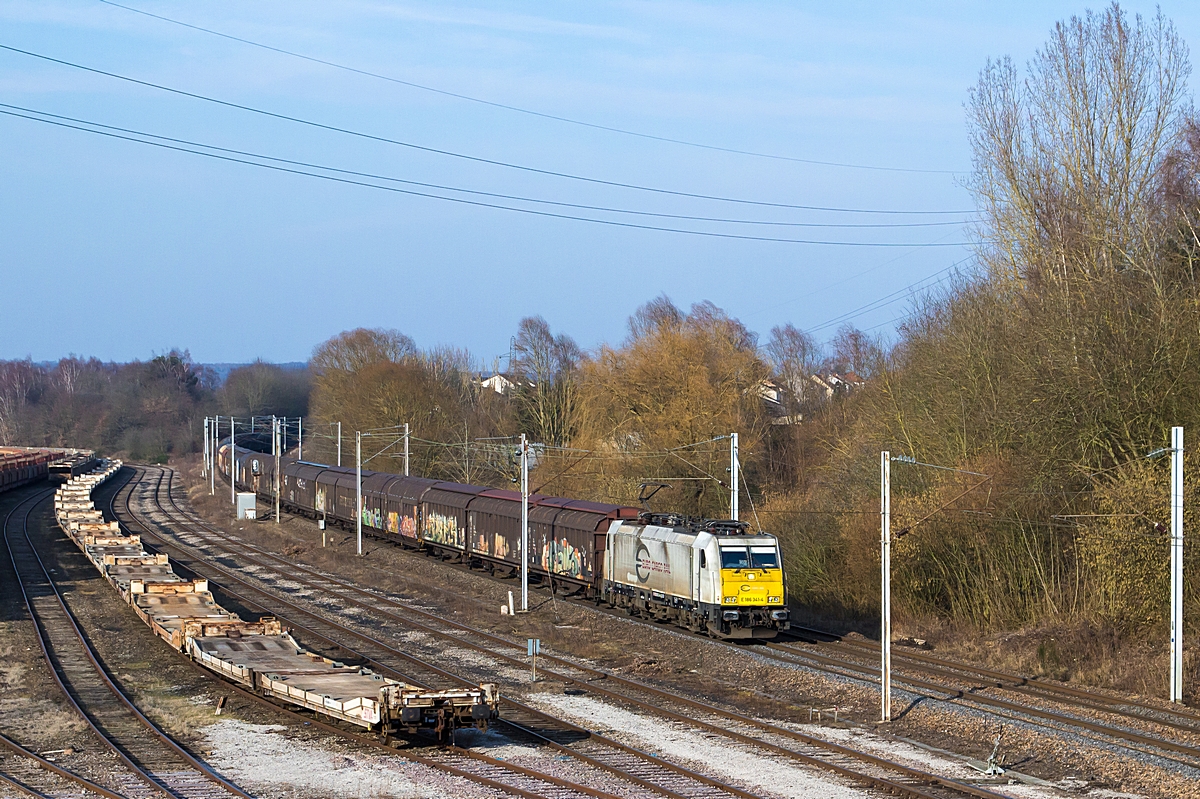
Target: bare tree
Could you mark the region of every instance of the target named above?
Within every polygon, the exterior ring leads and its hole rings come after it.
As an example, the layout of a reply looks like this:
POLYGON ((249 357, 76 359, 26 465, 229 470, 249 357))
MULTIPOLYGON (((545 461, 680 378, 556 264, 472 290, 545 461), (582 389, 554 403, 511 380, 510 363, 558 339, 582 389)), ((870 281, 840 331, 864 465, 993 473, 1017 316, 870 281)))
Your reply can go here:
POLYGON ((838 371, 847 371, 856 373, 860 378, 869 379, 882 371, 883 351, 878 342, 851 325, 843 325, 829 345, 832 351, 832 366, 838 371))
POLYGON ((1186 48, 1171 23, 1159 13, 1152 20, 1127 16, 1115 2, 1101 13, 1091 13, 1057 24, 1048 45, 1028 64, 1024 80, 1010 59, 987 63, 967 105, 976 172, 969 184, 980 208, 979 238, 981 255, 994 273, 1029 281, 1064 280, 1129 269, 1151 272, 1163 240, 1154 201, 1164 160, 1179 135, 1188 105, 1186 80, 1190 70, 1186 48))
POLYGON ((68 395, 73 394, 77 391, 80 377, 85 367, 84 363, 73 355, 60 360, 56 367, 54 376, 62 388, 68 395))
POLYGON ((35 393, 44 376, 41 370, 28 359, 22 361, 12 361, 0 362, 0 443, 9 444, 18 439, 21 429, 20 412, 35 393))
POLYGON ((416 348, 412 339, 396 330, 359 328, 341 333, 315 347, 309 366, 318 373, 330 371, 356 372, 372 364, 388 362, 399 363, 416 355, 416 348))
POLYGON ((819 395, 811 379, 820 359, 820 350, 812 336, 789 323, 772 328, 769 341, 764 348, 767 360, 771 366, 776 378, 797 402, 801 404, 819 395))
POLYGON ((680 309, 674 305, 667 295, 663 294, 639 307, 629 319, 628 326, 631 339, 639 339, 651 334, 658 330, 678 328, 683 323, 684 315, 680 309))
POLYGON ((514 396, 517 404, 518 422, 541 443, 562 446, 569 442, 576 426, 577 373, 583 354, 574 340, 565 335, 554 336, 544 318, 537 316, 521 319, 515 340, 512 371, 518 378, 514 396))

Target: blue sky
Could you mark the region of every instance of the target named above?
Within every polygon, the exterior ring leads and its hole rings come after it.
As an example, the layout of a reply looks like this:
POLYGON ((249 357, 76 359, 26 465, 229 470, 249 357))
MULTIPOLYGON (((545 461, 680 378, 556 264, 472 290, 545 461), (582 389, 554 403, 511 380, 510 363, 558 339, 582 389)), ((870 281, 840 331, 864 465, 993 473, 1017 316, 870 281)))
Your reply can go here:
MULTIPOLYGON (((423 345, 465 346, 485 364, 506 351, 519 318, 537 313, 586 347, 621 340, 630 311, 662 292, 682 306, 709 299, 762 334, 787 321, 828 339, 840 317, 890 294, 900 300, 849 318, 857 326, 886 336, 906 307, 906 289, 970 255, 967 247, 851 247, 713 238, 608 226, 474 207, 273 172, 0 116, 0 238, 4 243, 0 358, 53 359, 72 352, 125 361, 184 346, 200 361, 304 360, 316 343, 356 326, 397 327, 423 345)), ((1066 2, 937 4, 620 2, 556 3, 217 2, 191 4, 128 0, 136 8, 380 74, 554 115, 665 137, 797 158, 894 168, 970 171, 962 103, 988 57, 1010 55, 1023 64, 1045 40, 1054 23, 1088 7, 1066 2)), ((968 210, 972 201, 954 174, 831 167, 700 149, 549 120, 366 77, 190 30, 92 0, 0 2, 0 43, 214 98, 387 138, 535 168, 683 192, 795 205, 912 211, 968 210)), ((963 216, 851 214, 726 203, 616 188, 473 162, 290 123, 0 51, 0 103, 225 147, 411 180, 548 200, 651 212, 784 222, 857 224, 963 220, 963 216)), ((598 217, 787 238, 910 244, 966 241, 962 227, 867 229, 733 225, 595 213, 598 217)), ((1167 2, 1161 7, 1191 46, 1200 38, 1200 12, 1193 3, 1167 2)), ((1128 3, 1127 11, 1154 14, 1150 3, 1128 3)))

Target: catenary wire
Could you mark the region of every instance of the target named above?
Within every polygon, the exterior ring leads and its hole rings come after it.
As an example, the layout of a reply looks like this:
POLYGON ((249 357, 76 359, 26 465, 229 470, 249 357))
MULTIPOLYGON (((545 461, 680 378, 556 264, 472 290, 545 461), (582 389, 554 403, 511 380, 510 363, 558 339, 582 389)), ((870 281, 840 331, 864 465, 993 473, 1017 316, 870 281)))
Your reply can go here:
POLYGON ((904 298, 904 294, 919 287, 923 289, 927 289, 944 281, 947 273, 970 260, 971 256, 954 263, 936 272, 858 308, 852 310, 814 326, 807 328, 806 332, 813 333, 887 306, 904 298), (939 278, 927 286, 920 285, 934 278, 939 278))
POLYGON ((40 116, 177 144, 311 169, 444 191, 583 210, 700 222, 785 227, 851 229, 904 228, 959 226, 965 223, 957 221, 891 223, 825 223, 740 219, 656 212, 574 203, 484 191, 417 181, 380 174, 345 169, 309 162, 272 156, 173 137, 53 113, 37 109, 0 102, 0 108, 6 108, 40 116))
POLYGON ((831 289, 879 270, 896 262, 910 257, 915 254, 915 250, 901 253, 858 272, 843 277, 806 294, 801 298, 794 298, 760 308, 755 311, 751 312, 751 316, 788 305, 801 299, 809 299, 831 289))
POLYGON ((502 210, 529 215, 584 222, 608 226, 725 239, 830 246, 871 247, 921 247, 962 246, 961 242, 922 244, 891 242, 851 242, 773 237, 665 227, 551 212, 416 191, 314 172, 193 149, 157 141, 150 141, 109 131, 100 130, 1 109, 0 114, 107 137, 179 152, 291 174, 411 196, 435 199, 458 204, 502 210))
POLYGON ((606 186, 666 195, 755 206, 845 213, 901 215, 967 215, 975 212, 971 210, 932 210, 866 209, 781 203, 680 191, 591 177, 507 162, 418 144, 376 135, 232 102, 115 73, 0 43, 0 49, 122 81, 258 115, 364 139, 444 156, 542 175, 606 186))
POLYGON ((97 0, 104 4, 189 29, 302 60, 428 92, 545 119, 628 136, 707 150, 774 160, 840 168, 901 173, 958 175, 965 174, 960 171, 940 169, 893 167, 811 159, 729 147, 658 135, 561 116, 438 88, 305 54, 194 24, 108 0, 97 0))

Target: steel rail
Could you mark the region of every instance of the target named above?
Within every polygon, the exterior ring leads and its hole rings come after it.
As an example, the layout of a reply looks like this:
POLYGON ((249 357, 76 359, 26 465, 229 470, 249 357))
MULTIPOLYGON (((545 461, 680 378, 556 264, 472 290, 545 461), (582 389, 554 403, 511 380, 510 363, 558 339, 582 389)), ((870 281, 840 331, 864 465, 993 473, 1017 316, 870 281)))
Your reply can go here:
MULTIPOLYGON (((962 672, 994 681, 991 687, 1019 692, 1031 696, 1050 699, 1128 718, 1172 727, 1183 731, 1200 732, 1197 725, 1165 718, 1157 718, 1122 710, 1120 706, 1135 707, 1151 712, 1200 722, 1200 713, 1184 707, 1160 707, 1135 697, 1118 697, 1029 677, 917 652, 893 650, 893 662, 910 663, 911 668, 924 671, 927 666, 915 664, 928 664, 930 673, 962 672), (1058 695, 1067 696, 1071 699, 1058 699, 1058 695)), ((835 634, 808 628, 797 628, 801 630, 833 639, 830 643, 873 656, 877 654, 877 645, 845 638, 835 634)), ((796 643, 806 643, 801 636, 791 635, 796 643)))
MULTIPOLYGON (((1196 763, 1181 761, 1162 754, 1164 750, 1200 759, 1200 747, 1184 744, 1067 715, 999 698, 974 693, 968 690, 938 684, 914 677, 893 674, 892 682, 918 689, 930 697, 943 701, 960 700, 1029 716, 1058 724, 1073 726, 1155 750, 1159 752, 1129 747, 1134 751, 1161 757, 1183 765, 1197 767, 1196 763)), ((776 644, 767 644, 769 648, 787 653, 793 658, 803 658, 830 666, 849 670, 864 678, 879 679, 879 668, 776 644)), ((780 662, 796 662, 776 655, 774 659, 780 662)), ((1141 717, 1134 717, 1141 721, 1148 721, 1141 717)))
MULTIPOLYGON (((679 694, 568 661, 552 655, 543 655, 542 660, 613 682, 638 691, 771 734, 797 741, 831 755, 859 761, 922 783, 985 799, 995 799, 1002 794, 911 768, 892 761, 708 704, 679 694)), ((506 648, 521 649, 520 645, 492 634, 389 599, 283 559, 258 547, 234 540, 226 534, 193 515, 179 511, 191 523, 230 543, 227 553, 244 557, 247 549, 287 565, 290 579, 296 579, 296 570, 306 572, 345 591, 362 595, 377 603, 381 601, 403 610, 404 616, 391 613, 372 604, 342 597, 344 601, 403 624, 412 626, 522 668, 526 665, 524 661, 415 621, 413 617, 418 616, 465 632, 506 648)), ((810 755, 627 696, 589 682, 589 690, 621 702, 627 702, 668 718, 851 778, 866 781, 886 791, 920 797, 932 797, 915 786, 868 774, 810 755)), ((545 669, 543 673, 571 682, 573 678, 545 669)), ((269 567, 266 563, 247 558, 250 562, 269 567)))
MULTIPOLYGON (((122 795, 111 791, 81 776, 61 767, 38 754, 23 747, 0 732, 0 745, 8 749, 18 756, 26 758, 36 763, 38 768, 52 773, 106 799, 127 799, 122 795)), ((43 796, 20 783, 0 774, 0 779, 17 790, 36 796, 43 796)))
MULTIPOLYGON (((559 788, 603 799, 621 799, 614 795, 574 783, 485 755, 456 747, 447 747, 456 754, 494 768, 514 773, 529 780, 546 782, 559 788)), ((532 799, 547 799, 546 795, 495 780, 443 762, 438 759, 406 752, 404 757, 450 774, 511 794, 532 799)), ((280 712, 300 718, 309 723, 319 723, 316 720, 251 693, 228 681, 221 682, 236 691, 280 712)), ((326 729, 362 742, 367 742, 394 753, 394 748, 357 733, 352 733, 331 724, 319 722, 326 729)), ((136 524, 151 535, 158 538, 148 527, 135 517, 128 505, 131 490, 126 496, 127 512, 136 524)), ((116 496, 131 482, 131 477, 125 484, 117 488, 109 502, 110 511, 114 517, 118 516, 115 509, 116 496)), ((342 645, 316 633, 315 636, 337 646, 342 645)), ((193 666, 210 676, 211 672, 207 671, 188 659, 193 666)), ((241 599, 235 592, 227 591, 232 596, 241 599)), ((258 605, 250 600, 249 605, 258 605)))
MULTIPOLYGON (((179 759, 210 781, 241 799, 255 799, 222 777, 182 747, 143 714, 112 680, 66 604, 28 534, 28 519, 34 507, 46 500, 51 494, 45 493, 34 498, 25 514, 22 524, 22 534, 62 615, 79 645, 79 649, 109 692, 126 711, 179 759)), ((92 729, 109 744, 127 766, 152 786, 170 795, 186 799, 186 793, 171 787, 134 763, 117 743, 99 729, 91 717, 76 700, 53 665, 56 661, 65 672, 65 664, 60 656, 51 657, 46 623, 36 610, 28 592, 26 579, 22 577, 16 554, 8 537, 8 525, 6 520, 4 536, 18 584, 35 625, 42 651, 60 688, 92 729)))
POLYGON ((97 726, 72 695, 55 666, 42 626, 38 621, 15 559, 15 555, 8 541, 8 529, 11 518, 19 507, 31 503, 31 508, 26 513, 26 521, 33 508, 52 493, 47 490, 23 501, 6 515, 4 523, 3 536, 8 553, 13 566, 16 582, 34 625, 42 655, 48 666, 55 682, 66 699, 97 737, 106 744, 135 777, 153 789, 173 796, 146 772, 139 767, 106 735, 97 726))
MULTIPOLYGON (((686 780, 703 784, 724 794, 739 796, 745 799, 759 799, 756 795, 588 730, 506 697, 505 705, 534 720, 569 733, 579 734, 599 744, 632 755, 646 765, 671 772, 686 780)), ((400 658, 457 685, 470 686, 474 683, 415 656, 397 649, 374 637, 345 626, 339 626, 316 613, 269 592, 221 568, 205 562, 204 567, 217 570, 245 588, 274 602, 287 606, 322 625, 331 627, 379 649, 388 655, 400 658)), ((691 793, 685 794, 602 761, 558 742, 524 724, 515 723, 511 717, 500 721, 520 732, 599 769, 673 799, 694 799, 697 795, 693 786, 691 793)), ((371 663, 374 668, 401 680, 411 682, 411 675, 397 671, 369 655, 355 650, 328 635, 297 623, 272 607, 244 596, 217 581, 210 580, 210 584, 221 587, 223 591, 245 603, 287 621, 293 626, 330 645, 350 652, 371 663)), ((160 535, 152 531, 130 506, 132 490, 126 494, 126 511, 135 523, 160 542, 161 547, 179 553, 183 547, 162 540, 160 535)), ((197 562, 185 553, 181 558, 177 553, 172 559, 200 577, 202 571, 195 566, 197 562)), ((156 486, 155 503, 166 517, 171 514, 158 502, 156 486)), ((172 504, 182 516, 182 511, 172 500, 172 504)), ((185 517, 185 521, 189 526, 195 523, 185 517)))

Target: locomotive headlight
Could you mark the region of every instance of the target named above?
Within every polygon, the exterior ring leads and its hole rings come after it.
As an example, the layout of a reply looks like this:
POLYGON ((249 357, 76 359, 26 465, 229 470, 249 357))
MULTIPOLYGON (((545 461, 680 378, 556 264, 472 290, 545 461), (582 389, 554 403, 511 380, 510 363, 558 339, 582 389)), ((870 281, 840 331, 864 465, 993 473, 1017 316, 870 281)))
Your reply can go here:
POLYGON ((780 603, 782 597, 776 596, 769 596, 768 599, 768 603, 771 604, 780 603))
POLYGON ((737 604, 737 596, 727 596, 723 598, 725 604, 737 604))

